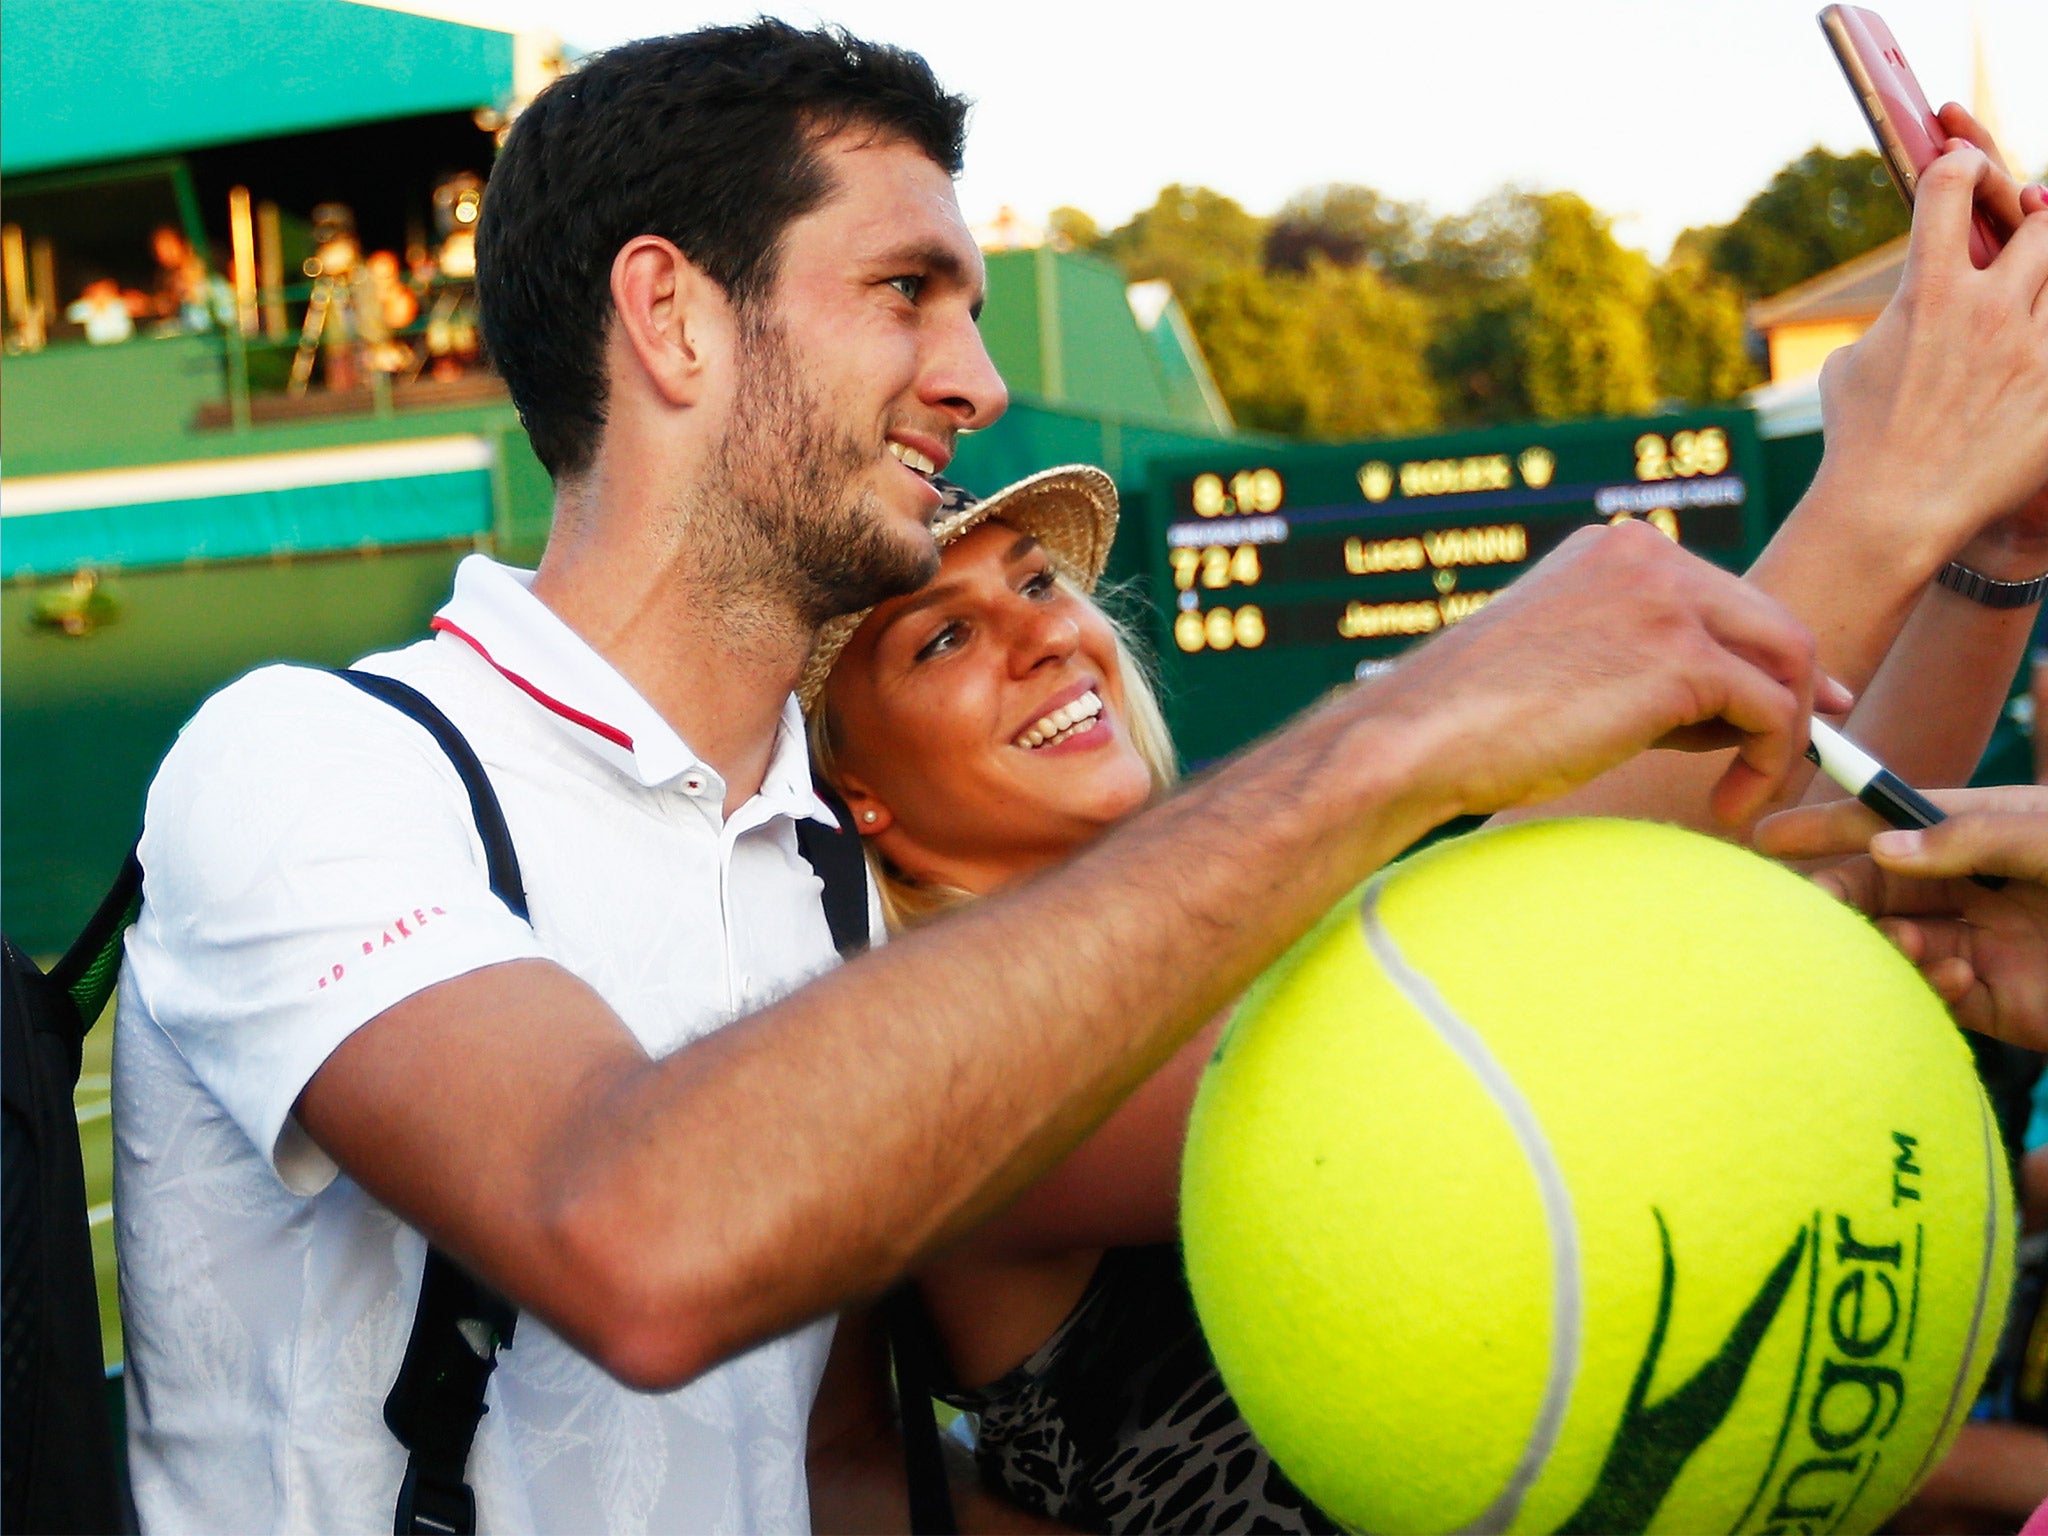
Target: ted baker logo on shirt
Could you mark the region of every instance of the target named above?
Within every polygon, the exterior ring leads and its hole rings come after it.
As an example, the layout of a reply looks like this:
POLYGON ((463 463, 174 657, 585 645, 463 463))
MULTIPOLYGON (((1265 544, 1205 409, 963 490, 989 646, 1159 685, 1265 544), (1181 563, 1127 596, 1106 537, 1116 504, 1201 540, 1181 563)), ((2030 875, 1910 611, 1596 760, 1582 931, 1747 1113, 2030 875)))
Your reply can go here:
MULTIPOLYGON (((408 914, 401 914, 385 927, 378 938, 367 938, 361 941, 361 956, 370 957, 412 937, 417 930, 427 925, 431 918, 446 917, 446 911, 437 905, 424 908, 415 908, 408 914)), ((326 973, 317 977, 317 988, 324 988, 343 979, 346 973, 346 965, 336 961, 326 973)))

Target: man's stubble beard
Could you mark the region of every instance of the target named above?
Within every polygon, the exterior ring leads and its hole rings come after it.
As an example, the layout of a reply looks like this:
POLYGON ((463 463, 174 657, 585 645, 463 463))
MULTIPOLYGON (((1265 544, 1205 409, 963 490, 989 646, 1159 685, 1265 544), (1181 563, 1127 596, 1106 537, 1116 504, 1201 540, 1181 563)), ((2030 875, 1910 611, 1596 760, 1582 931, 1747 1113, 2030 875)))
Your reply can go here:
POLYGON ((731 421, 705 483, 691 497, 691 531, 705 576, 737 597, 750 592, 766 607, 784 609, 806 628, 922 587, 936 572, 939 558, 932 543, 891 527, 874 491, 859 483, 875 461, 876 445, 833 429, 817 396, 806 388, 780 328, 741 316, 740 378, 731 421))

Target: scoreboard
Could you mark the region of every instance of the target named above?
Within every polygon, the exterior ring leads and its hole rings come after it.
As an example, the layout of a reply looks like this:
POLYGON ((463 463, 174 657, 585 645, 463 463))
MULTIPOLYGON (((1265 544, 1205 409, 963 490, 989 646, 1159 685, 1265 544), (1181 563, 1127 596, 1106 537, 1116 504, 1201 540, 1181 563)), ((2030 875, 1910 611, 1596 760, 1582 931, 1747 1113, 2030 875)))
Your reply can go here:
POLYGON ((1639 517, 1706 558, 1739 570, 1758 553, 1766 533, 1761 454, 1750 412, 1700 411, 1642 419, 1536 424, 1401 441, 1282 447, 1222 444, 1201 458, 1155 459, 1137 520, 1168 716, 1184 759, 1195 764, 1223 755, 1284 721, 1334 687, 1368 675, 1407 646, 1477 611, 1526 568, 1579 527, 1639 517))

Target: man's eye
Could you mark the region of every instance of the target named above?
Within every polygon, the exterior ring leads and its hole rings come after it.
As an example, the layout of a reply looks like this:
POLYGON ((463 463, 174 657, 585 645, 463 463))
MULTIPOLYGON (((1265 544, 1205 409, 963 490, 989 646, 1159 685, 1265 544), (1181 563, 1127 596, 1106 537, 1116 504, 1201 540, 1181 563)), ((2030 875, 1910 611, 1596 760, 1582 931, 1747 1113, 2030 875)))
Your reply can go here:
POLYGON ((925 278, 919 275, 900 275, 886 280, 888 285, 894 288, 911 303, 916 303, 925 284, 925 278))
POLYGON ((964 640, 964 627, 957 623, 948 623, 916 652, 915 660, 922 662, 950 652, 964 640))

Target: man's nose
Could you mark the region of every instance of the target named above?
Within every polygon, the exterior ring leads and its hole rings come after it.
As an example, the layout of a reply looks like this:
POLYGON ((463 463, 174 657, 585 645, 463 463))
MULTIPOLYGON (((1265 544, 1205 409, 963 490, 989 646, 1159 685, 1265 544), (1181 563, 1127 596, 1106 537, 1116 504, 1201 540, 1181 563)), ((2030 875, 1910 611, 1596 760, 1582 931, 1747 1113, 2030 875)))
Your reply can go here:
POLYGON ((1008 390, 987 351, 977 324, 964 308, 933 337, 931 350, 918 392, 926 403, 950 414, 959 430, 978 430, 998 420, 1008 406, 1008 390))

